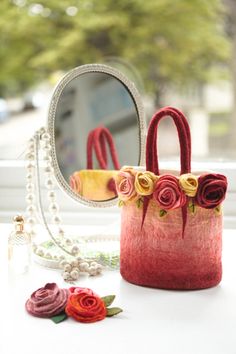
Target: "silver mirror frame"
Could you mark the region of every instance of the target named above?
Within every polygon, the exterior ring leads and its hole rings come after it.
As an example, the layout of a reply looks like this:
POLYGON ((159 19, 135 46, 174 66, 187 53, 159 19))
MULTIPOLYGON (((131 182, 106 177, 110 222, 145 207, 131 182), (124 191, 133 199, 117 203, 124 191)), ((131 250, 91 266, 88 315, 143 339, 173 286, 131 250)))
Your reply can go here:
POLYGON ((141 97, 136 88, 133 82, 132 82, 120 72, 116 69, 102 64, 87 64, 75 68, 68 72, 59 82, 55 88, 50 102, 48 118, 48 130, 50 134, 51 140, 52 152, 51 150, 52 164, 54 170, 54 174, 59 185, 59 186, 66 194, 79 203, 83 204, 90 207, 110 207, 117 204, 117 197, 104 201, 95 201, 89 200, 73 192, 69 185, 64 178, 60 170, 57 159, 55 143, 55 122, 57 106, 62 93, 66 86, 75 78, 83 74, 92 72, 109 74, 121 82, 128 90, 135 104, 138 116, 139 140, 139 158, 138 165, 144 165, 145 161, 145 153, 146 125, 145 115, 141 97))

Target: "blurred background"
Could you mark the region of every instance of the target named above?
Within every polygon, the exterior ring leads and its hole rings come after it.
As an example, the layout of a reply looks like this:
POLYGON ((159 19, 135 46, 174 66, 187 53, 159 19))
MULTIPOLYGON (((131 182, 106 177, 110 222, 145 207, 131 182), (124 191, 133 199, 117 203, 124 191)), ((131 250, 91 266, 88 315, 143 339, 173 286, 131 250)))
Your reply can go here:
MULTIPOLYGON (((26 0, 1 0, 0 6, 0 159, 15 159, 22 158, 26 142, 36 129, 46 124, 48 105, 55 85, 66 72, 76 66, 91 63, 106 63, 117 67, 135 83, 142 97, 148 122, 155 110, 165 105, 171 105, 182 109, 187 116, 191 127, 194 159, 199 160, 231 161, 236 159, 236 0, 190 0, 98 0, 42 0, 38 1, 26 0)), ((171 121, 168 119, 162 123, 159 136, 161 154, 162 158, 172 158, 179 154, 177 135, 171 121)))

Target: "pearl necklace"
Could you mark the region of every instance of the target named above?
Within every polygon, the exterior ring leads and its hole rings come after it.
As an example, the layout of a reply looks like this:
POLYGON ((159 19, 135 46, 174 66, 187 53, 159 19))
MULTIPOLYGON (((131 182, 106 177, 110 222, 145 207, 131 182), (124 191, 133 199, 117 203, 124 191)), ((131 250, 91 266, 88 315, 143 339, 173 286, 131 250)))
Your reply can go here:
POLYGON ((64 270, 63 275, 64 280, 69 281, 78 280, 80 273, 87 273, 90 275, 95 275, 100 274, 102 270, 102 266, 93 260, 86 260, 79 256, 79 248, 75 240, 72 239, 65 236, 65 232, 62 226, 62 221, 59 212, 59 206, 57 202, 55 189, 51 152, 52 148, 50 142, 51 138, 45 127, 43 127, 35 132, 34 136, 28 141, 26 155, 25 157, 27 162, 26 167, 27 172, 26 177, 26 201, 27 205, 26 210, 27 217, 26 222, 29 227, 29 232, 33 240, 36 235, 35 227, 37 222, 42 222, 54 244, 64 253, 59 256, 50 254, 50 251, 44 252, 43 248, 33 243, 33 251, 37 256, 48 259, 48 261, 53 259, 58 262, 60 267, 64 270), (42 204, 42 199, 40 187, 39 162, 39 151, 42 150, 42 156, 45 163, 44 169, 45 179, 45 185, 47 189, 48 209, 51 219, 52 224, 56 225, 56 237, 54 236, 49 227, 46 220, 42 204), (39 215, 36 213, 38 208, 42 220, 39 219, 39 215))

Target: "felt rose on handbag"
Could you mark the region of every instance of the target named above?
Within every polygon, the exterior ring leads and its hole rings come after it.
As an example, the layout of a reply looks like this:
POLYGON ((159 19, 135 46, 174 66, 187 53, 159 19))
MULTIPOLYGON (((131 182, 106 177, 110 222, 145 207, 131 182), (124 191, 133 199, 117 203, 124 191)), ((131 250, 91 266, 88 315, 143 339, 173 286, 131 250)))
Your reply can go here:
POLYGON ((213 174, 206 174, 199 177, 198 182, 199 186, 198 187, 198 191, 196 197, 196 203, 201 207, 209 209, 217 207, 225 198, 225 196, 227 188, 227 178, 224 176, 220 174, 215 174, 211 173, 213 174))
POLYGON ((100 297, 94 294, 91 294, 86 291, 78 291, 80 292, 75 292, 69 296, 65 311, 67 315, 72 317, 76 320, 80 322, 89 323, 98 321, 103 320, 106 316, 106 309, 105 304, 100 297))
POLYGON ((198 186, 198 181, 197 177, 189 173, 185 174, 182 174, 179 178, 179 183, 182 189, 185 193, 186 195, 190 197, 194 197, 196 195, 198 186))
POLYGON ((151 195, 153 192, 155 184, 158 179, 158 178, 154 173, 147 171, 145 172, 137 172, 135 178, 135 189, 137 193, 141 196, 144 196, 151 195))
POLYGON ((135 175, 134 171, 130 168, 123 168, 118 174, 116 178, 116 187, 120 200, 124 201, 134 201, 138 199, 138 195, 135 189, 134 185, 135 179, 135 175))
POLYGON ((53 283, 47 283, 44 287, 40 288, 31 294, 30 298, 27 300, 25 305, 27 312, 34 316, 48 318, 52 317, 62 312, 65 308, 69 294, 69 291, 66 289, 62 289, 58 288, 57 284, 53 283))
POLYGON ((165 175, 161 176, 156 184, 155 189, 153 195, 154 200, 155 200, 161 209, 168 210, 172 210, 182 206, 186 203, 187 199, 185 194, 181 188, 178 180, 175 176, 171 175, 165 175))

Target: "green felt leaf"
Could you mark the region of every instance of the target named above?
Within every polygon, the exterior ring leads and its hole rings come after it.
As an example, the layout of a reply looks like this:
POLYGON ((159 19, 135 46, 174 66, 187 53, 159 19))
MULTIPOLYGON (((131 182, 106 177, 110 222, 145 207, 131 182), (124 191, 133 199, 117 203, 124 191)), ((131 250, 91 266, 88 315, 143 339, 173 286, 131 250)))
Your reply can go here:
POLYGON ((115 298, 115 295, 109 295, 101 298, 105 304, 106 307, 110 306, 113 302, 115 298))
POLYGON ((143 206, 143 199, 141 198, 137 200, 136 203, 137 207, 140 208, 143 206))
POLYGON ((120 308, 118 307, 114 307, 112 308, 107 308, 107 315, 105 316, 110 317, 111 317, 120 313, 124 311, 120 308))
POLYGON ((65 312, 63 312, 50 318, 55 324, 57 324, 67 319, 68 316, 67 315, 65 312))
POLYGON ((121 207, 125 205, 125 203, 121 200, 119 200, 118 203, 118 207, 121 207))
POLYGON ((166 211, 162 209, 161 209, 159 213, 159 216, 162 217, 166 215, 167 213, 167 211, 166 211))
POLYGON ((215 211, 217 215, 221 215, 222 211, 221 205, 218 205, 215 209, 215 211))
POLYGON ((189 207, 190 212, 193 214, 195 214, 196 210, 196 208, 195 204, 191 202, 188 207, 189 207))

